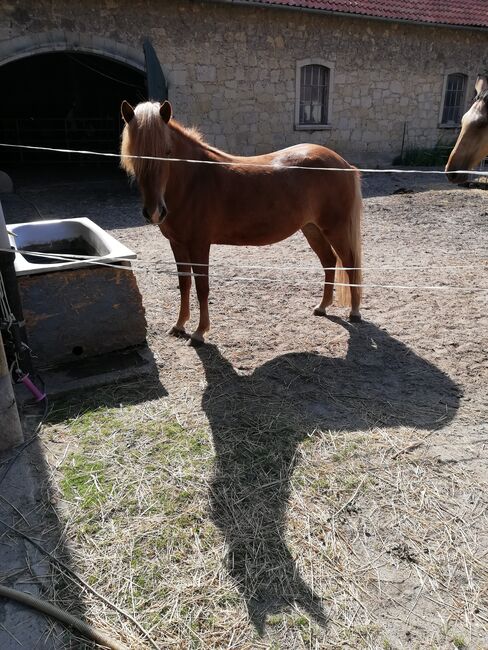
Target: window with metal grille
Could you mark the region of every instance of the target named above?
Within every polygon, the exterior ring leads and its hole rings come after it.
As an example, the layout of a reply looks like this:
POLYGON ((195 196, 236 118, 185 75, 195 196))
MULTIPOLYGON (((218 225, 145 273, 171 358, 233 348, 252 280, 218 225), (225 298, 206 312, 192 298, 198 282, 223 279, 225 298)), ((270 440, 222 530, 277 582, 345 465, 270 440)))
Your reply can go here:
POLYGON ((314 64, 302 66, 300 70, 300 92, 299 115, 299 125, 324 125, 328 123, 328 103, 330 72, 329 68, 322 65, 314 64))
POLYGON ((448 75, 445 90, 442 118, 442 124, 449 124, 458 125, 461 121, 462 116, 464 112, 467 75, 458 73, 448 75))

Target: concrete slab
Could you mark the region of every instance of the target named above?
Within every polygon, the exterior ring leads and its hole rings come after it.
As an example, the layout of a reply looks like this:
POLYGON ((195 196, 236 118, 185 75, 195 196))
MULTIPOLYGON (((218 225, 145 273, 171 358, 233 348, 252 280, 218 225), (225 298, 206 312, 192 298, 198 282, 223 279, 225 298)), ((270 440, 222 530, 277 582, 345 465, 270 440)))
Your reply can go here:
MULTIPOLYGON (((157 376, 157 367, 151 350, 146 346, 118 351, 85 359, 43 370, 40 375, 44 384, 43 388, 49 399, 67 394, 111 384, 123 383, 127 381, 152 375, 157 376)), ((15 393, 18 404, 22 404, 28 400, 32 400, 33 396, 22 384, 16 384, 15 393)), ((164 396, 168 393, 160 385, 160 396, 164 396)), ((36 385, 41 388, 37 380, 36 385)))

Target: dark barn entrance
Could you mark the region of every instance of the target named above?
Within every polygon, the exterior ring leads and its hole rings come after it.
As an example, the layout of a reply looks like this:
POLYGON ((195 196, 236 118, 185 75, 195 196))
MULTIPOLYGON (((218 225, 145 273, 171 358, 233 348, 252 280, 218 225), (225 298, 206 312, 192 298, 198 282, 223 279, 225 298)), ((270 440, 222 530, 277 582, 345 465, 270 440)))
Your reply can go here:
MULTIPOLYGON (((123 98, 135 104, 147 98, 146 78, 144 73, 125 64, 100 56, 82 53, 77 51, 34 55, 0 66, 0 86, 3 90, 0 117, 0 142, 8 143, 80 150, 88 150, 117 153, 121 128, 120 105, 123 98)), ((112 166, 118 165, 118 159, 19 149, 11 149, 0 147, 0 164, 4 170, 26 163, 69 163, 77 166, 101 164, 112 166)))

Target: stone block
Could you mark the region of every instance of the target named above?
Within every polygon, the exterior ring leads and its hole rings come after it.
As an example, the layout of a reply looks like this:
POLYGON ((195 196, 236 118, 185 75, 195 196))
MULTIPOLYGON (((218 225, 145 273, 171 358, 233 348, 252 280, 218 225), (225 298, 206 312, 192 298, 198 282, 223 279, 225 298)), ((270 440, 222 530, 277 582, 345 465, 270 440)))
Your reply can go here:
POLYGON ((132 270, 128 267, 113 268, 96 267, 20 276, 18 280, 29 344, 32 349, 36 366, 40 369, 61 363, 94 356, 143 344, 146 338, 146 321, 140 293, 132 270))
POLYGON ((195 76, 198 81, 207 82, 216 81, 217 75, 216 65, 195 65, 195 76))

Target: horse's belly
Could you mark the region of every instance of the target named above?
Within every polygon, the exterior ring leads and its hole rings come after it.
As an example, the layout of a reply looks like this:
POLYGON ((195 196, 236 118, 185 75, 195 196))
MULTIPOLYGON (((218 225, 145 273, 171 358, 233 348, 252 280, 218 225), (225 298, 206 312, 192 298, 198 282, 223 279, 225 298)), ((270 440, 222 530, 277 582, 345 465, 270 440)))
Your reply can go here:
POLYGON ((261 246, 277 243, 289 237, 299 230, 303 225, 303 220, 300 218, 287 216, 287 217, 281 216, 274 219, 270 218, 265 220, 243 219, 238 222, 234 221, 226 221, 225 227, 221 228, 216 234, 213 243, 217 244, 261 246))

